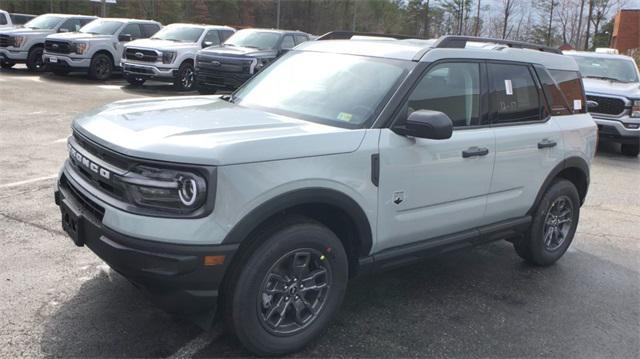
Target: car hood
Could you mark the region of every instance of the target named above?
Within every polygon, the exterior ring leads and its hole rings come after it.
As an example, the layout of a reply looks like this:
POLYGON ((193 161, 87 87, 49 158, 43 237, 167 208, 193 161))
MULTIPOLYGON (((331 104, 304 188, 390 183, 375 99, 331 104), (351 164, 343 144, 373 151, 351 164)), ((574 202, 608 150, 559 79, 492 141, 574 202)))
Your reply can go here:
POLYGON ((126 48, 132 47, 153 49, 162 50, 173 50, 191 48, 195 48, 199 47, 197 43, 181 42, 170 41, 166 40, 152 39, 139 39, 130 42, 125 45, 126 48))
POLYGON ((81 134, 106 147, 129 156, 162 161, 208 165, 225 165, 344 153, 355 151, 360 146, 365 130, 349 130, 300 120, 229 103, 216 96, 192 96, 137 100, 126 100, 112 103, 74 119, 73 128, 81 134))
POLYGON ((276 56, 276 50, 264 50, 252 48, 232 46, 227 46, 223 45, 221 46, 215 46, 206 48, 199 53, 202 54, 213 56, 245 57, 259 57, 276 56))
POLYGON ((0 29, 0 34, 6 35, 21 36, 44 36, 50 34, 54 32, 54 30, 38 29, 32 29, 20 27, 18 28, 0 29))
POLYGON ((69 32, 67 33, 58 33, 48 36, 47 39, 51 40, 74 41, 95 41, 112 39, 114 37, 111 35, 105 35, 91 34, 79 32, 69 32))
POLYGON ((640 99, 640 83, 622 83, 613 81, 588 78, 583 78, 584 87, 587 94, 613 95, 627 98, 640 99))

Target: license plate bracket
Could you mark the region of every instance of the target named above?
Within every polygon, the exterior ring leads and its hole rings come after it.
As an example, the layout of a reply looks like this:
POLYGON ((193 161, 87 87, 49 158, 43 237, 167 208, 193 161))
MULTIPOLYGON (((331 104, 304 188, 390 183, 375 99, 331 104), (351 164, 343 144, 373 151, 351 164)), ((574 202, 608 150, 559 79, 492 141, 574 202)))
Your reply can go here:
POLYGON ((52 63, 56 63, 58 62, 58 58, 56 57, 49 57, 49 62, 52 63))
POLYGON ((62 220, 61 219, 63 229, 71 238, 74 243, 78 246, 84 246, 84 234, 83 232, 85 219, 80 211, 79 211, 69 204, 68 200, 64 199, 61 203, 60 207, 62 220))

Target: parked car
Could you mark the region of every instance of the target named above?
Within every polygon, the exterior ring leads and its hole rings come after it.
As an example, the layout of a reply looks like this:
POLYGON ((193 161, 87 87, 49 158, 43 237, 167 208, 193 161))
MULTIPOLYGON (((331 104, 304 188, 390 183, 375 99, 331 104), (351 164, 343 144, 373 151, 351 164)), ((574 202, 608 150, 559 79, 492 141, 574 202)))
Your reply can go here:
POLYGON ((125 45, 123 57, 121 63, 125 77, 131 85, 141 85, 149 79, 172 82, 177 90, 190 91, 195 85, 194 64, 196 53, 204 47, 219 45, 232 35, 236 30, 226 26, 200 25, 190 24, 172 24, 165 27, 149 39, 142 39, 133 41, 125 45))
POLYGON ((241 86, 244 82, 269 63, 297 45, 309 40, 309 34, 298 31, 263 29, 244 29, 237 32, 219 46, 215 46, 201 50, 196 57, 196 80, 199 91, 204 94, 214 93, 218 90, 233 90, 241 86))
POLYGON ((78 32, 65 34, 58 34, 47 36, 45 44, 44 61, 55 74, 64 75, 70 72, 87 71, 91 79, 103 81, 109 79, 115 69, 119 69, 121 57, 125 43, 138 39, 149 38, 161 29, 161 24, 155 21, 117 18, 104 18, 92 22, 81 28, 78 32))
POLYGON ((44 71, 45 67, 42 58, 45 39, 46 35, 57 33, 74 32, 78 30, 83 26, 97 18, 92 16, 60 14, 45 14, 37 17, 28 22, 21 28, 17 28, 0 30, 0 65, 4 68, 9 68, 13 66, 17 63, 25 63, 30 71, 44 71))
POLYGON ((14 26, 18 27, 23 25, 25 24, 36 17, 36 15, 17 13, 10 13, 9 15, 14 26))
POLYGON ((15 27, 9 13, 8 12, 1 9, 0 10, 0 29, 12 28, 15 27))
POLYGON ((629 156, 638 156, 640 149, 640 75, 637 65, 632 57, 616 54, 606 49, 599 49, 598 53, 590 52, 567 51, 565 54, 572 56, 579 65, 583 78, 587 98, 591 103, 590 111, 599 127, 599 139, 621 144, 622 153, 629 156))
POLYGON ((589 183, 590 167, 596 148, 597 128, 587 110, 576 61, 554 49, 524 43, 466 37, 445 37, 430 42, 411 40, 326 40, 348 37, 339 32, 303 43, 264 69, 232 95, 127 100, 107 105, 75 119, 68 142, 70 154, 61 171, 55 193, 63 227, 77 246, 86 246, 164 307, 194 317, 203 326, 210 325, 216 310, 247 349, 258 355, 279 355, 298 350, 323 332, 339 309, 349 278, 417 260, 423 256, 507 238, 521 257, 534 265, 549 266, 561 258, 572 242, 589 183), (469 48, 467 42, 485 42, 482 47, 469 48))

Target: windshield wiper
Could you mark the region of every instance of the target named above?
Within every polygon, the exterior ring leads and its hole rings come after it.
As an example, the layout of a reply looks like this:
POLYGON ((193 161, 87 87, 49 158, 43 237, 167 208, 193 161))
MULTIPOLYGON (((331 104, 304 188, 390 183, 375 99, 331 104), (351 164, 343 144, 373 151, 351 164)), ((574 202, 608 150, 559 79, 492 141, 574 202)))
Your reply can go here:
POLYGON ((221 99, 230 103, 234 103, 235 101, 233 94, 227 94, 220 96, 220 100, 221 99))
POLYGON ((589 75, 587 76, 583 76, 586 78, 591 78, 605 80, 613 81, 623 83, 630 83, 627 81, 625 81, 615 78, 603 76, 595 76, 589 75))

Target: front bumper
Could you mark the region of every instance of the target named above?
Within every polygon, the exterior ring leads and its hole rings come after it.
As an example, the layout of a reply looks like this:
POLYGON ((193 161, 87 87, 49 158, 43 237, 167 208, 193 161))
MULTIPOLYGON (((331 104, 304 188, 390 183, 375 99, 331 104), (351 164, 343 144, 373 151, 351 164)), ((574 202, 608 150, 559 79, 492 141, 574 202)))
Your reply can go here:
POLYGON ((45 51, 43 55, 43 59, 44 63, 53 68, 58 68, 70 70, 86 70, 90 67, 91 59, 89 58, 78 57, 74 57, 67 55, 61 54, 49 53, 45 51))
POLYGON ((627 116, 617 119, 609 119, 599 118, 592 115, 595 122, 597 123, 599 132, 599 138, 602 140, 610 141, 627 144, 637 144, 640 140, 640 128, 628 128, 629 124, 636 125, 640 125, 640 118, 631 118, 627 116))
POLYGON ((131 63, 123 61, 122 60, 121 65, 124 75, 127 76, 138 77, 146 79, 151 79, 163 81, 173 81, 177 76, 178 69, 168 68, 160 68, 154 65, 150 65, 135 63, 131 63))
POLYGON ((25 62, 28 56, 28 51, 24 51, 20 50, 5 48, 0 48, 0 60, 4 62, 14 62, 18 63, 21 62, 25 62))
POLYGON ((212 319, 216 309, 219 290, 228 266, 237 249, 237 245, 189 245, 157 242, 131 237, 115 231, 102 224, 104 209, 101 205, 93 201, 70 179, 63 172, 58 183, 55 199, 56 204, 60 206, 63 228, 78 246, 87 246, 111 267, 138 287, 159 306, 169 312, 189 316, 205 314, 212 319), (224 256, 222 263, 205 265, 205 256, 224 256))

